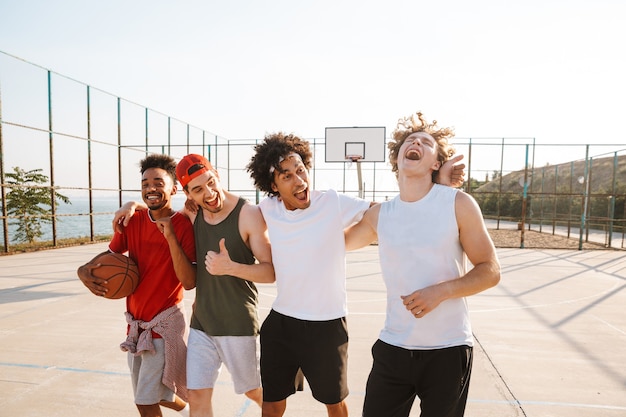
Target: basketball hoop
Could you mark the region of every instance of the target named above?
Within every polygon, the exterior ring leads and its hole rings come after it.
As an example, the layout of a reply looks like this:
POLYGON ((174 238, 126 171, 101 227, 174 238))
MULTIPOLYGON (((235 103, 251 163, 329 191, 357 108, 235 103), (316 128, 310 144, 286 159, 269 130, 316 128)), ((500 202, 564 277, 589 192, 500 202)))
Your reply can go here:
POLYGON ((362 155, 352 154, 348 154, 350 155, 346 155, 345 159, 350 161, 352 162, 356 162, 364 158, 363 157, 362 155))
POLYGON ((353 162, 359 162, 363 157, 362 155, 354 154, 349 154, 345 156, 345 159, 348 163, 348 168, 350 168, 353 162))

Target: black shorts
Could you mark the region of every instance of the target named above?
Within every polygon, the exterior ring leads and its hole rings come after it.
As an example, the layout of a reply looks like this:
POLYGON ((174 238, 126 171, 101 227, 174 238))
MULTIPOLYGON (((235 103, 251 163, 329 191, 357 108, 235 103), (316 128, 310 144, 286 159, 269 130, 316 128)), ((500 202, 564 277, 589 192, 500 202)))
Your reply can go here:
POLYGON ((306 321, 286 316, 272 310, 262 324, 260 335, 261 355, 260 364, 264 401, 273 402, 284 400, 295 392, 294 380, 300 368, 312 392, 313 397, 324 404, 335 404, 343 401, 348 394, 347 379, 348 339, 347 326, 345 317, 327 321, 306 321))
POLYGON ((416 396, 420 399, 421 417, 463 417, 466 405, 472 366, 473 348, 466 345, 440 349, 426 350, 410 350, 390 345, 379 340, 372 346, 373 364, 367 383, 362 417, 397 417, 408 416, 416 396))

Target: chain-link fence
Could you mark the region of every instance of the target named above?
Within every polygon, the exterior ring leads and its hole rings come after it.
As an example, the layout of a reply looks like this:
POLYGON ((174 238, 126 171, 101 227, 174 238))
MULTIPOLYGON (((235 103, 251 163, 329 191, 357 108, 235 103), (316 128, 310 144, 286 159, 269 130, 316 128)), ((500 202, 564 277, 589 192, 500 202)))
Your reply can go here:
MULTIPOLYGON (((134 103, 0 51, 0 160, 2 244, 6 253, 16 242, 16 229, 27 214, 15 214, 10 211, 11 192, 29 187, 45 190, 49 197, 45 212, 36 216, 42 223, 42 239, 49 240, 54 247, 60 239, 84 237, 92 241, 103 235, 110 235, 112 214, 123 201, 140 199, 139 161, 149 153, 166 153, 178 159, 190 152, 206 155, 218 170, 226 188, 257 203, 263 197, 255 190, 245 167, 253 154, 253 146, 263 138, 231 140, 139 104, 134 103), (38 170, 47 180, 42 183, 20 183, 14 180, 17 169, 24 171, 38 170), (68 196, 71 204, 60 203, 58 195, 68 196)), ((457 138, 453 141, 458 153, 465 154, 466 174, 465 191, 473 195, 480 204, 489 226, 498 229, 520 229, 520 247, 524 247, 523 230, 565 235, 581 242, 596 239, 602 247, 624 248, 626 173, 626 145, 555 145, 537 144, 533 138, 457 138)), ((314 152, 314 166, 310 174, 314 188, 320 190, 333 189, 375 201, 384 201, 397 195, 398 189, 395 177, 388 162, 330 163, 325 161, 325 138, 308 138, 314 152), (357 163, 361 169, 361 185, 358 180, 357 163)), ((177 204, 182 205, 184 197, 182 192, 177 195, 177 204)))

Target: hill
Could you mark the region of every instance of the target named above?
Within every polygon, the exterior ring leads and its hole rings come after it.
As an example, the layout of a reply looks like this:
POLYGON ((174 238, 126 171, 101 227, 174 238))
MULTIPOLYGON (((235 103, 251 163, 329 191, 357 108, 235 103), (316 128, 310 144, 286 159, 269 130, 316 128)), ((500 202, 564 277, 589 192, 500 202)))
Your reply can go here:
MULTIPOLYGON (((480 206, 485 217, 519 221, 524 217, 526 222, 562 224, 581 223, 585 215, 589 227, 604 229, 624 228, 626 215, 626 154, 616 158, 610 157, 590 159, 587 166, 584 159, 556 165, 548 165, 538 168, 515 171, 501 177, 496 175, 494 179, 475 188, 470 191, 480 206), (523 188, 525 174, 527 177, 527 199, 524 207, 523 188), (585 176, 587 170, 590 186, 587 194, 585 176)), ((472 179, 472 185, 477 183, 472 179)))
MULTIPOLYGON (((528 193, 555 194, 567 194, 584 195, 585 160, 580 160, 554 165, 547 165, 539 168, 529 169, 527 173, 528 193)), ((590 181, 590 195, 611 195, 615 183, 616 195, 622 195, 626 193, 626 155, 615 157, 607 157, 595 159, 590 159, 588 168, 590 181)), ((519 170, 494 179, 470 191, 474 193, 508 193, 519 194, 523 192, 525 170, 519 170)))

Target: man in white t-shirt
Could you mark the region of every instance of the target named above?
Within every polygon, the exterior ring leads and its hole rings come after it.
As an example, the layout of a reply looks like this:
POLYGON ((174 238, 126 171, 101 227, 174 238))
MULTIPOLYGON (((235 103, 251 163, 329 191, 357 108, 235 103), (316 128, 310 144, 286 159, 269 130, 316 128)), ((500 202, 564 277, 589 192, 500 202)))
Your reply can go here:
MULTIPOLYGON (((346 298, 344 229, 359 220, 371 203, 330 190, 323 192, 311 189, 308 174, 311 164, 312 154, 308 142, 292 134, 276 133, 265 137, 263 142, 255 146, 255 153, 247 167, 256 187, 270 196, 258 204, 267 224, 272 251, 272 259, 276 275, 277 297, 268 316, 262 325, 260 334, 261 354, 260 362, 263 391, 263 417, 283 416, 286 408, 286 398, 295 392, 293 380, 300 368, 306 378, 314 398, 325 404, 330 417, 341 417, 349 415, 344 399, 348 396, 347 377, 347 359, 348 337, 346 322, 347 307, 346 298)), ((462 165, 456 176, 462 180, 462 165)))
POLYGON ((360 222, 346 230, 346 246, 349 251, 378 240, 381 268, 387 291, 387 309, 385 325, 372 349, 374 362, 368 379, 363 411, 363 417, 408 416, 416 396, 420 398, 422 416, 463 417, 471 373, 473 337, 465 298, 485 290, 497 284, 500 278, 500 267, 494 246, 485 227, 480 209, 473 198, 459 190, 434 184, 431 177, 455 153, 447 140, 453 136, 453 130, 428 123, 419 112, 413 116, 401 120, 393 134, 393 141, 388 144, 390 161, 398 179, 400 194, 395 198, 375 206, 367 211, 360 222), (467 267, 467 259, 473 266, 472 270, 467 267))

